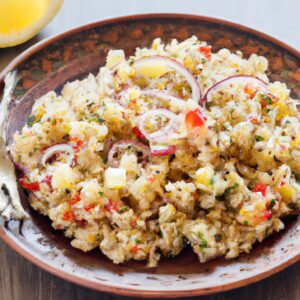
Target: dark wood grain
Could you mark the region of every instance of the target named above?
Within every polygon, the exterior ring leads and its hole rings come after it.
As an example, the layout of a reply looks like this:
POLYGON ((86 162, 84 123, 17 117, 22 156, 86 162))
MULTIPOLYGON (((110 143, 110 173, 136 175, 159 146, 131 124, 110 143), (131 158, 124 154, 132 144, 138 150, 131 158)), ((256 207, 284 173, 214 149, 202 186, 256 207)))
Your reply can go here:
MULTIPOLYGON (((101 293, 74 285, 63 280, 57 278, 38 268, 21 257, 0 241, 0 300, 84 300, 126 300, 127 298, 101 293)), ((255 284, 228 292, 205 297, 200 297, 197 299, 206 300, 300 300, 300 263, 299 263, 267 279, 255 284)))

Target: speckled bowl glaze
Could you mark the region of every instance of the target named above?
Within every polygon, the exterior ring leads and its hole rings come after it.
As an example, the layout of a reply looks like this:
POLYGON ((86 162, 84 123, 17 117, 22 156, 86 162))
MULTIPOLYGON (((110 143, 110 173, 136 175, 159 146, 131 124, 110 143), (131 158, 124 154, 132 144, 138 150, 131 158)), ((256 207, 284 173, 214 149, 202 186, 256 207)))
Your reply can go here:
MULTIPOLYGON (((74 29, 53 38, 43 41, 32 47, 12 61, 0 75, 0 95, 4 85, 3 80, 6 73, 15 69, 21 78, 13 91, 13 100, 10 107, 7 131, 8 141, 11 142, 13 133, 24 125, 36 98, 53 89, 59 92, 62 85, 67 81, 81 78, 91 72, 95 73, 104 62, 109 49, 121 48, 130 56, 136 47, 149 46, 153 38, 160 37, 166 42, 173 38, 182 40, 195 35, 213 45, 214 51, 224 47, 234 50, 241 50, 247 58, 252 52, 264 56, 270 61, 269 74, 272 81, 277 80, 285 82, 292 91, 292 97, 300 98, 300 52, 266 35, 248 28, 224 21, 200 16, 169 14, 153 14, 122 17, 98 22, 74 29)), ((173 297, 202 295, 231 289, 257 281, 277 272, 299 260, 300 256, 300 220, 296 217, 285 220, 286 229, 256 246, 252 252, 237 259, 229 261, 218 259, 201 265, 191 250, 186 250, 176 258, 163 259, 155 269, 147 269, 145 262, 132 262, 122 265, 114 265, 97 250, 85 254, 71 247, 68 240, 61 233, 53 230, 49 220, 33 211, 28 206, 25 194, 20 190, 23 203, 31 218, 23 223, 14 221, 6 222, 0 220, 0 236, 9 245, 23 256, 43 269, 72 282, 94 289, 130 296, 147 297, 173 297)))

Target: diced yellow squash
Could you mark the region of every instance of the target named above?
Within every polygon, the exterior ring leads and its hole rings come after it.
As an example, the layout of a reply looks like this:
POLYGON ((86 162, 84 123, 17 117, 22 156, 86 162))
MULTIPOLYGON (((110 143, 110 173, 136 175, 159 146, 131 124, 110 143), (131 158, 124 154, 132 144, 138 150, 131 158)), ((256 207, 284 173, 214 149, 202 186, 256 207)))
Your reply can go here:
POLYGON ((62 189, 60 190, 67 189, 72 189, 76 178, 74 173, 72 169, 69 165, 65 164, 63 164, 59 166, 55 171, 52 178, 52 184, 53 188, 62 189))
POLYGON ((105 170, 104 178, 105 176, 105 186, 110 189, 121 189, 125 187, 126 185, 126 170, 122 168, 109 168, 105 170))
POLYGON ((210 189, 211 183, 212 183, 212 179, 214 175, 214 172, 212 168, 210 167, 204 167, 199 169, 198 169, 195 176, 195 184, 197 187, 197 188, 205 190, 210 189))
POLYGON ((139 74, 145 77, 152 78, 157 78, 161 76, 170 71, 170 69, 164 65, 159 62, 156 63, 151 60, 152 61, 146 62, 145 62, 141 65, 139 65, 138 70, 137 70, 139 74))
POLYGON ((293 187, 289 185, 283 185, 285 186, 280 186, 278 189, 278 190, 283 198, 283 199, 288 200, 290 200, 296 192, 294 188, 295 187, 293 187))

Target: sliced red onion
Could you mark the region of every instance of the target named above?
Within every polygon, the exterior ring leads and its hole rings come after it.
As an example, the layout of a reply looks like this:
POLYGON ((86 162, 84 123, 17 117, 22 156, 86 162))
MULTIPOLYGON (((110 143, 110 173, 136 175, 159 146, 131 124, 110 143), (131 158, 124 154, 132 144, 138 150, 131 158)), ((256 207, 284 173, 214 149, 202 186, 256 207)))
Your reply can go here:
POLYGON ((174 96, 164 91, 159 90, 155 89, 150 89, 152 90, 142 90, 140 94, 151 98, 157 98, 169 102, 167 103, 172 103, 179 107, 181 110, 184 109, 186 102, 186 101, 181 99, 181 98, 174 96))
POLYGON ((109 151, 108 154, 107 164, 112 167, 116 167, 118 166, 116 161, 114 157, 115 153, 116 153, 120 150, 125 150, 129 147, 135 148, 137 152, 141 152, 142 154, 143 155, 138 158, 142 160, 143 160, 150 156, 150 151, 149 147, 137 141, 133 140, 123 140, 113 144, 113 145, 109 151))
MULTIPOLYGON (((178 97, 172 95, 165 91, 163 91, 156 89, 151 89, 147 90, 140 90, 141 96, 145 96, 151 98, 156 98, 161 100, 170 104, 172 103, 176 108, 177 106, 179 111, 180 111, 184 109, 186 102, 186 101, 178 97)), ((115 96, 115 98, 120 105, 126 108, 128 108, 129 101, 129 97, 127 89, 124 89, 115 96)), ((159 105, 155 106, 159 108, 159 105)))
POLYGON ((128 107, 128 99, 129 101, 128 89, 126 89, 128 88, 124 89, 115 96, 115 98, 120 105, 126 108, 128 107))
POLYGON ((144 64, 158 63, 166 67, 175 71, 180 75, 184 77, 189 84, 191 88, 192 92, 192 98, 197 102, 199 102, 201 98, 201 90, 199 85, 196 79, 192 73, 185 67, 180 63, 174 59, 168 57, 158 56, 148 56, 140 59, 136 61, 133 65, 134 68, 139 72, 139 68, 143 67, 144 64))
POLYGON ((75 152, 72 146, 71 146, 67 144, 58 144, 54 146, 52 146, 46 149, 41 159, 41 162, 44 167, 47 167, 47 161, 55 154, 63 152, 63 153, 67 153, 69 154, 67 158, 67 164, 71 165, 73 162, 75 156, 75 152))
POLYGON ((175 153, 176 151, 176 146, 172 145, 155 145, 151 146, 151 155, 152 157, 163 156, 171 155, 175 153))
POLYGON ((155 109, 157 110, 152 110, 145 113, 139 117, 138 121, 138 125, 139 129, 144 136, 149 140, 155 141, 160 140, 171 133, 178 127, 176 123, 177 123, 177 115, 166 109, 155 109), (163 116, 169 119, 170 120, 166 126, 153 133, 149 133, 144 129, 145 121, 150 117, 156 117, 159 116, 163 116))
POLYGON ((260 79, 259 78, 248 75, 234 75, 222 80, 211 87, 209 88, 200 102, 200 105, 204 106, 207 102, 211 102, 211 100, 213 93, 217 92, 223 89, 229 85, 232 84, 237 83, 252 84, 256 86, 258 86, 264 90, 268 91, 267 83, 260 79))

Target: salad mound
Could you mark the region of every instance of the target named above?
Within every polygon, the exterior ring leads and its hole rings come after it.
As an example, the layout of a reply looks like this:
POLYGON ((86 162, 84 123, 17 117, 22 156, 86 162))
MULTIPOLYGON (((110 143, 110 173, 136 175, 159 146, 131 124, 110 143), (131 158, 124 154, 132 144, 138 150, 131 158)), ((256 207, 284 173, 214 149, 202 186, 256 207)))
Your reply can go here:
POLYGON ((21 171, 20 184, 30 192, 29 201, 33 208, 51 219, 53 228, 64 231, 74 247, 87 252, 97 247, 116 264, 132 260, 147 260, 150 267, 156 266, 161 256, 176 256, 186 247, 191 247, 202 263, 219 256, 231 259, 251 250, 255 243, 284 228, 283 216, 298 213, 300 202, 300 137, 300 123, 295 100, 291 99, 289 89, 282 82, 270 82, 266 74, 268 63, 266 58, 252 54, 247 60, 240 51, 233 53, 226 49, 213 53, 211 47, 194 36, 182 42, 174 40, 165 45, 159 38, 154 40, 150 48, 136 49, 135 55, 127 58, 122 50, 109 50, 106 63, 95 77, 92 73, 84 79, 66 83, 60 95, 52 91, 36 100, 27 124, 15 136, 10 151, 16 165, 21 171))

